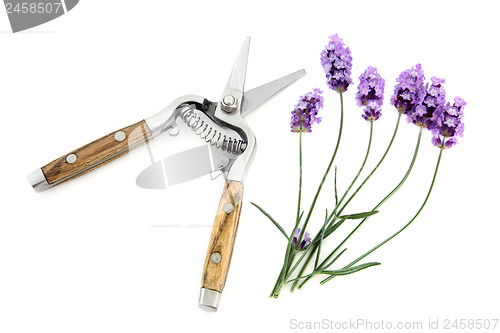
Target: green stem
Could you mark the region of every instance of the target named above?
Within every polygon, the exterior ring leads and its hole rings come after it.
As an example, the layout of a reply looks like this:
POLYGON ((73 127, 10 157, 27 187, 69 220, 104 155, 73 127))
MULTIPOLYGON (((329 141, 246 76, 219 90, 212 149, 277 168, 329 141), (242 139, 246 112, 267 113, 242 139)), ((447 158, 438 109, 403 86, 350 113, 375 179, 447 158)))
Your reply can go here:
MULTIPOLYGON (((412 160, 408 169, 406 173, 402 179, 394 189, 372 209, 372 211, 377 210, 391 197, 398 191, 407 179, 411 172, 414 166, 417 157, 423 131, 423 127, 420 127, 418 138, 416 146, 412 160)), ((342 245, 364 224, 369 217, 367 217, 361 221, 355 229, 347 236, 342 245)))
POLYGON ((288 238, 288 242, 285 256, 284 263, 282 269, 271 294, 272 297, 278 297, 281 289, 285 283, 288 275, 288 271, 295 257, 295 253, 291 253, 295 251, 292 247, 293 237, 299 225, 302 214, 300 212, 301 203, 302 181, 302 132, 299 132, 299 185, 298 196, 297 211, 296 222, 291 234, 288 238))
MULTIPOLYGON (((409 167, 407 171, 402 179, 395 188, 378 203, 371 211, 377 210, 391 197, 398 191, 405 182, 410 174, 414 166, 417 157, 423 131, 423 127, 421 125, 419 132, 418 138, 413 157, 409 167)), ((369 218, 369 217, 364 218, 344 240, 339 246, 339 248, 347 242, 354 234, 369 218)))
POLYGON ((285 266, 283 266, 281 270, 277 280, 276 281, 271 293, 269 296, 270 297, 278 297, 277 290, 279 288, 282 281, 283 273, 284 275, 285 266))
POLYGON ((302 239, 311 216, 315 205, 324 183, 327 177, 332 166, 339 148, 341 139, 343 124, 343 94, 344 93, 340 92, 341 112, 341 116, 338 137, 335 149, 327 168, 325 172, 315 195, 312 202, 304 223, 303 230, 301 230, 300 237, 297 239, 299 243, 302 239))
POLYGON ((299 220, 300 214, 301 201, 302 179, 302 132, 299 132, 299 181, 298 200, 297 209, 296 222, 295 226, 297 227, 299 223, 300 219, 299 220))
MULTIPOLYGON (((436 165, 433 177, 427 194, 422 204, 415 215, 399 230, 391 236, 386 239, 370 250, 366 252, 355 260, 350 263, 343 268, 344 269, 352 266, 372 253, 395 237, 408 227, 419 215, 422 211, 427 203, 433 188, 435 182, 443 152, 445 144, 445 138, 443 138, 441 147, 438 159, 436 165)), ((320 282, 323 284, 327 282, 333 278, 333 275, 320 282)))
MULTIPOLYGON (((324 174, 321 182, 314 197, 304 223, 303 228, 298 238, 298 242, 300 242, 304 234, 308 223, 319 195, 321 191, 323 185, 332 166, 339 148, 342 134, 343 124, 344 105, 343 104, 343 92, 339 92, 340 98, 341 110, 340 123, 337 141, 335 149, 327 168, 324 174)), ((313 246, 310 245, 304 252, 301 258, 303 258, 307 252, 309 252, 313 246)), ((293 283, 291 290, 293 290, 298 282, 298 280, 293 283)), ((301 275, 301 273, 298 274, 301 275)))
MULTIPOLYGON (((363 162, 356 175, 349 186, 346 190, 337 204, 334 210, 330 215, 334 217, 335 211, 338 207, 343 201, 357 180, 363 170, 368 159, 371 147, 373 136, 373 119, 370 122, 370 132, 368 144, 363 162)), ((318 261, 320 256, 322 242, 324 237, 325 230, 328 223, 328 217, 327 217, 322 228, 321 236, 317 249, 315 268, 317 268, 318 261)))
MULTIPOLYGON (((346 207, 347 205, 361 189, 364 185, 370 178, 375 172, 382 163, 387 155, 392 146, 398 130, 402 114, 403 113, 399 112, 395 128, 393 134, 389 143, 384 153, 379 161, 376 165, 355 191, 348 199, 344 205, 341 208, 336 215, 340 215, 346 207)), ((322 268, 325 264, 334 255, 332 254, 325 258, 319 266, 315 267, 318 269, 322 268)), ((310 278, 311 277, 307 277, 299 286, 299 290, 310 278)), ((342 198, 339 203, 337 200, 335 210, 342 203, 342 198)), ((334 217, 335 211, 327 218, 330 220, 334 217)), ((329 224, 333 226, 335 219, 329 224)), ((329 263, 329 265, 333 264, 334 260, 329 263)), ((323 230, 319 232, 325 232, 323 230)), ((319 256, 318 254, 317 258, 318 260, 319 256)), ((326 229, 325 226, 322 228, 326 229)))
MULTIPOLYGON (((407 171, 401 180, 396 187, 379 202, 372 210, 373 211, 377 210, 393 195, 398 191, 405 182, 409 176, 412 170, 416 160, 418 153, 420 145, 423 128, 424 127, 420 127, 419 133, 412 160, 407 171)), ((370 216, 363 219, 346 237, 321 263, 317 268, 322 268, 340 249, 361 227, 370 217, 370 216)), ((390 143, 383 156, 384 159, 387 153, 391 146, 398 128, 401 115, 400 113, 395 131, 392 138, 390 143)), ((299 287, 300 289, 309 279, 304 280, 299 287)), ((383 159, 382 159, 376 167, 377 169, 380 164, 383 159)), ((333 264, 333 261, 328 264, 330 265, 333 264)), ((372 172, 369 176, 371 176, 372 172)))
MULTIPOLYGON (((319 240, 319 234, 317 234, 313 240, 312 240, 310 245, 305 250, 301 251, 302 255, 300 257, 289 272, 288 273, 286 277, 286 281, 292 275, 295 270, 299 265, 302 261, 307 253, 309 253, 310 249, 313 248, 312 251, 314 252, 319 240)), ((329 235, 327 230, 327 236, 329 235)), ((307 263, 304 265, 307 266, 307 263)))
POLYGON ((393 143, 397 133, 402 113, 400 112, 399 112, 396 125, 391 139, 388 146, 385 151, 383 155, 379 161, 376 165, 364 180, 358 187, 355 191, 344 204, 339 211, 337 215, 340 215, 349 203, 365 184, 375 172, 382 163, 387 155, 393 143))
MULTIPOLYGON (((319 233, 321 235, 318 246, 317 250, 318 254, 317 254, 314 266, 314 272, 318 266, 319 258, 319 257, 321 250, 322 243, 324 239, 325 231, 325 227, 327 223, 328 216, 328 212, 326 209, 325 217, 325 221, 322 228, 319 233)), ((314 251, 310 253, 314 254, 314 251)))

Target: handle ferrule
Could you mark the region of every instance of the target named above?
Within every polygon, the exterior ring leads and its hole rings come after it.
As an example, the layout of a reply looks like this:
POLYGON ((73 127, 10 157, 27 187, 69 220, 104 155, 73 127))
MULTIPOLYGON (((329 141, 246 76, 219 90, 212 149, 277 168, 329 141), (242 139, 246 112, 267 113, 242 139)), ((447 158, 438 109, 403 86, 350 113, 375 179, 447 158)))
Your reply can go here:
POLYGON ((28 179, 33 188, 36 192, 41 192, 48 189, 52 187, 47 181, 41 169, 39 168, 32 172, 28 175, 28 179))
POLYGON ((210 312, 216 312, 220 301, 221 293, 221 292, 209 289, 203 288, 201 288, 200 292, 199 303, 199 307, 204 310, 210 312))

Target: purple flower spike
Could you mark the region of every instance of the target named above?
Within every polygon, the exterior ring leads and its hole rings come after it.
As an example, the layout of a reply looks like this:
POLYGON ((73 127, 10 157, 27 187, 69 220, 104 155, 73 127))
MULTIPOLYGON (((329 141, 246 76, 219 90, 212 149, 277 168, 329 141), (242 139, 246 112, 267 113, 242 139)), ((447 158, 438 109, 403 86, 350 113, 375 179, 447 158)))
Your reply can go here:
POLYGON ((341 38, 336 34, 329 37, 330 41, 325 47, 320 56, 321 62, 325 72, 327 80, 327 85, 333 90, 339 92, 345 92, 350 84, 352 84, 351 72, 352 66, 352 59, 349 47, 346 47, 341 38))
POLYGON ((416 112, 421 113, 425 111, 420 107, 426 95, 426 88, 424 85, 424 78, 425 80, 424 72, 420 64, 417 64, 416 66, 410 69, 403 71, 396 80, 397 82, 394 89, 394 94, 391 98, 391 104, 395 106, 398 110, 398 111, 408 115, 408 119, 412 122, 412 115, 416 112))
POLYGON ((303 250, 304 249, 311 243, 311 239, 309 233, 305 231, 304 238, 301 242, 299 246, 299 250, 303 250))
POLYGON ((461 97, 455 97, 453 106, 447 103, 443 108, 435 110, 432 119, 433 119, 432 128, 434 135, 432 142, 435 146, 441 148, 443 139, 441 137, 445 138, 444 148, 446 149, 456 145, 458 141, 457 138, 463 136, 464 129, 463 118, 463 109, 467 103, 461 97))
POLYGON ((292 112, 291 123, 291 132, 311 132, 311 128, 313 123, 320 123, 321 118, 317 116, 319 111, 323 106, 324 99, 322 95, 322 91, 316 87, 313 91, 301 96, 297 104, 292 112))
POLYGON ((446 101, 445 96, 445 90, 443 86, 446 80, 435 77, 431 77, 432 85, 426 84, 426 94, 421 105, 416 106, 415 112, 412 115, 412 122, 418 126, 423 126, 432 130, 435 119, 432 117, 442 114, 445 106, 446 101))
POLYGON ((381 107, 383 103, 383 97, 385 84, 385 80, 380 75, 375 67, 369 66, 359 78, 360 82, 358 86, 358 91, 356 95, 356 99, 358 106, 364 106, 364 113, 362 116, 366 121, 377 120, 381 115, 381 107))

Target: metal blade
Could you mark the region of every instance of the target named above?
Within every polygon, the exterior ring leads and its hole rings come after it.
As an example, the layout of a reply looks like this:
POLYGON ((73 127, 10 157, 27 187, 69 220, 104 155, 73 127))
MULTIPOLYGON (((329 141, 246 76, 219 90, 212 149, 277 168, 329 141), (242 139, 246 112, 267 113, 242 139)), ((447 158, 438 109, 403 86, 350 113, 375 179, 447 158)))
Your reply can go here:
POLYGON ((244 93, 244 99, 242 109, 242 116, 245 116, 275 96, 286 88, 293 83, 305 75, 306 73, 304 69, 298 71, 275 80, 253 89, 249 91, 244 93))
POLYGON ((235 90, 239 92, 239 93, 243 93, 244 89, 248 59, 249 50, 250 44, 250 37, 245 37, 243 44, 233 66, 232 71, 227 82, 226 89, 224 90, 235 90))

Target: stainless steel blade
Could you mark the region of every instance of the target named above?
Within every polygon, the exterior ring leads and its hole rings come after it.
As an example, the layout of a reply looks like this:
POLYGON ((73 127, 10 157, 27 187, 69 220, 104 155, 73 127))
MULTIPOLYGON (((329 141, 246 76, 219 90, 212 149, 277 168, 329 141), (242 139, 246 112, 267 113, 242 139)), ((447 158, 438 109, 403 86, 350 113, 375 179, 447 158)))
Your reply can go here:
POLYGON ((227 82, 226 89, 224 90, 235 90, 240 93, 244 93, 244 88, 246 76, 247 67, 249 51, 250 43, 250 37, 245 37, 243 44, 233 66, 232 70, 227 82))
POLYGON ((278 94, 293 83, 305 75, 306 71, 303 69, 285 76, 260 86, 244 93, 244 99, 242 109, 242 116, 245 116, 278 94))

